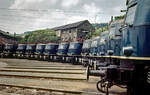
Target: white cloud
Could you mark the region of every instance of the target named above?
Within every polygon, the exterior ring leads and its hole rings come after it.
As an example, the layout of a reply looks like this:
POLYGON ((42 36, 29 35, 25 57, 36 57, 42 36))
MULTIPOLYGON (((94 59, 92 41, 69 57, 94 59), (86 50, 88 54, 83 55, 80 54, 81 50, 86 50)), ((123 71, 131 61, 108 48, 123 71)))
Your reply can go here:
POLYGON ((9 7, 12 9, 42 9, 40 8, 44 9, 47 8, 51 5, 56 4, 58 0, 15 0, 14 3, 9 7))
POLYGON ((61 3, 62 7, 68 8, 76 5, 79 3, 79 0, 62 0, 62 5, 61 3))
POLYGON ((87 4, 86 3, 83 7, 84 11, 87 12, 87 16, 89 16, 89 18, 93 18, 93 23, 96 17, 100 12, 100 9, 97 7, 96 7, 95 3, 93 3, 89 5, 87 4))
POLYGON ((13 5, 9 7, 11 8, 14 9, 12 8, 17 9, 15 8, 19 9, 23 8, 27 8, 31 5, 29 4, 39 3, 43 1, 44 0, 15 0, 13 4, 11 4, 13 5))
POLYGON ((16 10, 10 11, 12 10, 0 10, 0 29, 4 29, 12 33, 14 32, 18 33, 22 33, 26 31, 34 30, 39 29, 50 28, 66 24, 71 23, 82 20, 86 20, 86 19, 93 23, 96 21, 96 22, 105 22, 109 21, 111 16, 114 15, 119 15, 121 14, 119 10, 121 9, 125 9, 125 3, 120 0, 4 0, 0 0, 0 7, 16 9, 33 9, 38 11, 32 11, 16 10), (43 10, 50 10, 47 12, 41 12, 40 9, 43 10), (5 16, 5 20, 3 16, 1 18, 1 15, 7 15, 9 16, 5 16), (9 2, 9 4, 5 4, 8 2, 9 2), (2 2, 5 1, 5 3, 2 2), (96 20, 95 19, 96 16, 96 20))
POLYGON ((71 16, 73 17, 69 17, 67 20, 67 23, 65 24, 73 23, 78 21, 87 20, 88 18, 81 16, 71 16))

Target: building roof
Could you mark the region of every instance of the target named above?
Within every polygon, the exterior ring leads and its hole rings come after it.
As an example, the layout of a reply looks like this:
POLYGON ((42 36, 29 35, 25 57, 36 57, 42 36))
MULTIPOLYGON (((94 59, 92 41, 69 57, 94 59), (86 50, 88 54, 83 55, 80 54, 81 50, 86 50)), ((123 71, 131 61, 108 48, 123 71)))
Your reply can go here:
POLYGON ((67 29, 76 28, 85 23, 86 22, 90 23, 89 22, 88 20, 83 20, 85 21, 81 21, 69 24, 57 27, 51 29, 56 30, 63 30, 67 29))
POLYGON ((0 30, 0 36, 2 36, 9 39, 16 39, 12 36, 8 34, 10 33, 6 32, 3 32, 5 31, 0 30))
POLYGON ((0 29, 0 33, 4 35, 8 35, 8 33, 1 30, 0 29))

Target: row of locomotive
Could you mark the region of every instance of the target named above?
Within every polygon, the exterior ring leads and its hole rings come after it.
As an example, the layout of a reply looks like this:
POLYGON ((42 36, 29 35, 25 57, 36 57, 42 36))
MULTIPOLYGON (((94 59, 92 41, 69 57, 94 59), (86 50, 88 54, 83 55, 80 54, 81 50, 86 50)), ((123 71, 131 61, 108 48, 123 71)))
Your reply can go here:
MULTIPOLYGON (((94 70, 90 70, 92 69, 88 68, 87 75, 88 79, 90 75, 99 76, 101 80, 97 82, 97 89, 100 91, 106 92, 107 95, 108 95, 108 88, 112 87, 113 85, 117 85, 124 88, 124 87, 127 88, 127 95, 149 95, 150 93, 150 64, 150 37, 149 39, 150 33, 150 0, 127 0, 127 8, 126 17, 123 23, 119 25, 115 24, 111 24, 110 26, 109 33, 110 36, 107 37, 108 40, 105 41, 105 46, 104 44, 97 48, 93 48, 94 52, 100 51, 97 53, 101 54, 96 57, 90 58, 91 59, 98 65, 93 67, 98 67, 94 70), (115 30, 117 30, 116 33, 112 32, 110 32, 115 30), (116 35, 111 35, 114 33, 116 35)), ((96 53, 92 54, 96 55, 96 53)))
MULTIPOLYGON (((73 42, 67 43, 69 42, 64 42, 59 44, 55 43, 41 44, 43 43, 37 44, 7 44, 3 45, 3 44, 0 45, 1 53, 1 57, 12 57, 12 56, 20 58, 31 58, 49 60, 54 61, 71 62, 74 64, 82 64, 85 66, 89 66, 87 65, 93 66, 95 60, 88 58, 90 55, 90 57, 95 56, 107 55, 107 51, 109 47, 109 44, 112 44, 109 40, 113 39, 114 36, 114 41, 116 45, 117 40, 115 40, 115 34, 120 35, 120 32, 115 30, 111 30, 111 27, 116 28, 116 26, 120 26, 122 22, 123 21, 114 21, 110 26, 110 32, 103 32, 100 37, 98 37, 86 40, 83 42, 73 42)), ((118 46, 120 45, 118 42, 118 46)), ((112 46, 114 45, 110 45, 112 46)), ((117 51, 116 49, 115 51, 117 51)))
POLYGON ((149 95, 150 93, 149 88, 150 90, 150 48, 150 37, 149 39, 150 33, 150 0, 127 0, 127 10, 126 17, 124 21, 116 21, 111 23, 109 27, 109 32, 103 32, 100 37, 97 37, 92 39, 86 40, 82 43, 80 42, 62 43, 58 44, 50 43, 45 45, 43 44, 30 44, 22 46, 22 44, 17 46, 16 45, 12 46, 2 45, 0 47, 0 51, 3 56, 12 55, 16 55, 23 56, 27 58, 35 58, 40 57, 37 59, 46 59, 50 60, 55 61, 69 62, 75 64, 81 64, 87 67, 87 79, 90 76, 99 76, 101 80, 97 82, 97 90, 104 92, 108 95, 108 89, 114 85, 118 85, 118 86, 127 88, 127 95, 149 95), (11 48, 13 50, 7 50, 11 48))

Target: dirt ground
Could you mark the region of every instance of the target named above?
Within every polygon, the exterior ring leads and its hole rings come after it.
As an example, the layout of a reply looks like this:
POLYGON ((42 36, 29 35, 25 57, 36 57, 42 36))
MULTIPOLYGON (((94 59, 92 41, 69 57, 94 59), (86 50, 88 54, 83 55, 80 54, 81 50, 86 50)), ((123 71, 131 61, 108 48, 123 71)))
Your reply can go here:
MULTIPOLYGON (((68 93, 69 91, 76 92, 82 92, 82 95, 104 95, 106 94, 97 91, 96 86, 96 82, 100 79, 97 77, 90 77, 90 79, 88 82, 86 79, 86 68, 83 67, 79 65, 73 65, 65 63, 50 62, 44 61, 29 60, 23 59, 0 59, 0 95, 73 95, 75 94, 68 93), (49 90, 33 89, 16 87, 4 86, 4 84, 21 86, 30 87, 40 88, 45 89, 51 89, 49 90), (80 80, 72 80, 72 78, 76 78, 80 80), (42 78, 37 78, 36 76, 40 76, 42 78), (45 79, 44 77, 51 77, 45 79), (59 79, 61 78, 67 78, 65 79, 59 79), (66 93, 62 91, 66 91, 68 92, 66 93)), ((126 89, 122 89, 116 86, 113 86, 110 90, 110 95, 126 95, 126 89)))

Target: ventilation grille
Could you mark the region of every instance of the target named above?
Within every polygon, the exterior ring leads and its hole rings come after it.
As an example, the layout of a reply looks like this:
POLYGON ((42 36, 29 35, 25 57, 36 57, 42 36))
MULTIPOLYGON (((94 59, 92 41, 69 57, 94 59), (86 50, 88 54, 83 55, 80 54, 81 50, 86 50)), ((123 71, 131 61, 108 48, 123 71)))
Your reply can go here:
POLYGON ((147 76, 147 82, 150 83, 150 68, 149 68, 147 76))

